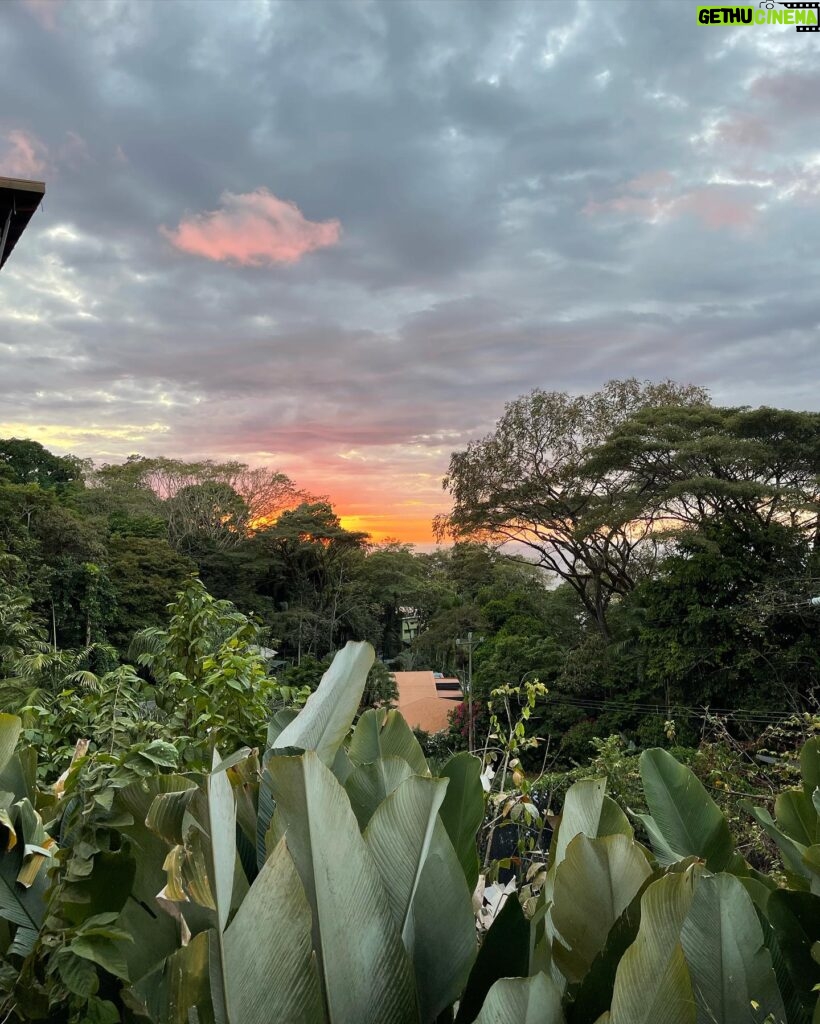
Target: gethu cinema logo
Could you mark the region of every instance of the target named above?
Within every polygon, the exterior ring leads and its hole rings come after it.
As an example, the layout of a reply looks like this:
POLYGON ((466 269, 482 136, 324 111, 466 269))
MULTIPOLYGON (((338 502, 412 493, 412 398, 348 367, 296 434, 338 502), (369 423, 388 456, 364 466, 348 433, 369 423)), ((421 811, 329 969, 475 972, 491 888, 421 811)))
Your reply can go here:
POLYGON ((699 24, 721 25, 794 25, 798 31, 810 31, 817 32, 820 28, 820 1, 783 3, 778 10, 771 0, 761 0, 757 8, 750 6, 697 7, 699 24))

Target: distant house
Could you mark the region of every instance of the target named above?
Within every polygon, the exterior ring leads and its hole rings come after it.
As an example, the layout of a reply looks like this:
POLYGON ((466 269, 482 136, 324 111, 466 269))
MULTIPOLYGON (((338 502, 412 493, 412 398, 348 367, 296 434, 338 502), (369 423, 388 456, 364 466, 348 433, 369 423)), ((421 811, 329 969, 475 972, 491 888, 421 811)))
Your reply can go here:
POLYGON ((41 202, 45 192, 45 183, 37 181, 0 177, 0 268, 2 268, 41 202))
POLYGON ((397 706, 402 715, 411 727, 434 733, 448 728, 448 714, 462 699, 459 679, 442 677, 430 671, 394 672, 398 694, 397 706))

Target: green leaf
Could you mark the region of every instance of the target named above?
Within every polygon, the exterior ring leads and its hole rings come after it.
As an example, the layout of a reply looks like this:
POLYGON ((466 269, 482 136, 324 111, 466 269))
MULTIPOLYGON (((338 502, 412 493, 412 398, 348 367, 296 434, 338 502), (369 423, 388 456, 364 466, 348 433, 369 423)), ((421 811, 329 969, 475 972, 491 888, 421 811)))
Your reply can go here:
POLYGON ((696 1013, 692 984, 680 940, 681 928, 692 904, 697 869, 689 867, 686 871, 669 874, 648 886, 641 899, 641 920, 637 938, 622 957, 616 974, 611 1011, 611 1024, 696 1024, 696 1013))
POLYGON ((430 775, 429 768, 421 748, 415 736, 400 713, 394 709, 387 711, 383 709, 369 709, 360 717, 352 736, 348 751, 350 759, 356 764, 360 765, 374 762, 382 758, 400 757, 409 763, 414 773, 420 775, 430 775))
POLYGON ((272 756, 268 763, 272 789, 285 830, 286 840, 311 907, 313 919, 313 942, 332 1024, 417 1024, 418 1016, 412 967, 391 913, 390 904, 372 856, 364 840, 344 789, 314 750, 299 756, 272 756))
POLYGON ((689 969, 697 1006, 697 1023, 743 1021, 763 1023, 771 1013, 776 1021, 785 1021, 785 1012, 768 951, 764 946, 762 930, 750 896, 736 877, 726 873, 717 875, 704 875, 698 880, 690 910, 681 930, 681 942, 689 969))
POLYGON ((530 978, 501 979, 495 982, 489 992, 479 1015, 476 1019, 476 1024, 563 1024, 564 1018, 561 1006, 561 996, 554 982, 542 972, 530 978))
POLYGON ((555 876, 551 914, 553 924, 558 933, 553 945, 553 958, 569 982, 580 982, 588 972, 596 956, 603 950, 611 929, 652 873, 645 855, 635 843, 622 835, 613 835, 592 839, 580 833, 571 842, 555 876))
MULTIPOLYGON (((792 839, 779 829, 766 808, 753 806, 748 801, 741 801, 741 806, 750 813, 776 843, 780 851, 786 871, 790 874, 790 882, 794 888, 799 884, 798 880, 802 878, 808 881, 812 875, 803 859, 806 851, 806 847, 792 839)), ((802 884, 807 888, 807 881, 802 884)))
POLYGON ((163 767, 176 768, 178 763, 178 753, 175 747, 170 743, 160 740, 155 740, 150 743, 143 749, 139 751, 139 755, 154 764, 163 767))
MULTIPOLYGON (((198 791, 189 777, 170 775, 157 775, 118 791, 116 798, 118 808, 129 813, 133 822, 120 828, 130 841, 136 864, 136 872, 131 890, 132 898, 127 901, 120 917, 121 923, 136 939, 126 950, 130 976, 135 981, 147 975, 180 945, 179 923, 167 913, 156 898, 166 884, 166 874, 163 867, 170 845, 146 826, 145 821, 156 799, 163 794, 190 791, 191 796, 198 791)), ((186 914, 197 913, 198 909, 192 904, 186 907, 186 914)))
POLYGON ((793 987, 806 1014, 810 1017, 816 1006, 818 997, 814 987, 820 983, 820 967, 811 955, 812 946, 820 937, 820 896, 805 892, 779 890, 772 893, 767 904, 768 918, 777 939, 777 943, 793 987))
POLYGON ((595 959, 577 990, 573 1001, 568 1008, 568 1018, 571 1024, 587 1024, 604 1013, 611 1004, 617 970, 622 957, 637 937, 641 916, 640 908, 643 892, 657 875, 647 880, 615 924, 610 930, 604 947, 595 959))
POLYGON ((351 641, 337 653, 315 692, 311 694, 298 716, 283 729, 276 739, 276 749, 291 747, 315 751, 325 764, 332 765, 337 751, 346 737, 359 706, 368 673, 375 659, 373 648, 368 643, 351 641))
POLYGON ((814 737, 808 740, 801 750, 800 759, 801 774, 803 781, 804 793, 810 798, 820 786, 820 737, 814 737))
POLYGON ((22 727, 22 721, 18 716, 9 714, 0 714, 0 772, 4 769, 14 754, 22 727))
POLYGON ((490 990, 496 981, 503 978, 526 977, 529 966, 530 944, 530 928, 517 897, 515 894, 509 896, 487 932, 469 977, 467 985, 459 1006, 456 1024, 471 1024, 475 1021, 490 990))
POLYGON ((99 987, 99 979, 93 963, 87 959, 81 958, 66 948, 59 951, 57 955, 57 965, 60 977, 63 983, 73 994, 85 998, 95 993, 99 987))
POLYGON ((479 871, 479 861, 476 844, 476 835, 484 817, 484 794, 480 779, 482 761, 468 752, 462 752, 451 758, 443 768, 441 774, 450 780, 441 810, 440 815, 464 871, 469 891, 473 892, 477 883, 479 871))
POLYGON ((206 785, 208 809, 210 843, 208 847, 210 854, 209 877, 216 908, 219 929, 224 932, 230 912, 236 863, 236 806, 232 788, 226 770, 219 770, 219 755, 214 749, 213 754, 214 770, 207 776, 206 785))
POLYGON ((363 830, 378 807, 400 784, 412 775, 412 770, 406 760, 397 757, 380 758, 373 763, 354 766, 344 785, 360 826, 363 830))
POLYGON ((396 925, 409 951, 408 923, 410 909, 429 850, 434 826, 448 783, 444 780, 412 776, 400 784, 377 808, 365 830, 364 837, 371 852, 385 888, 396 925))
POLYGON ((801 790, 789 790, 778 795, 775 801, 775 817, 779 829, 795 842, 807 847, 813 845, 818 839, 818 816, 813 804, 811 797, 801 790))
POLYGON ((657 857, 662 863, 670 864, 693 854, 704 861, 711 871, 720 871, 727 867, 734 855, 734 846, 726 820, 718 807, 692 772, 664 750, 656 748, 643 751, 640 760, 640 769, 645 794, 651 817, 640 816, 649 833, 657 857))
POLYGON ((230 1024, 269 1024, 273 1021, 313 1024, 324 1019, 321 990, 311 942, 311 911, 302 885, 283 839, 262 868, 225 935, 225 986, 230 1024))
POLYGON ((567 848, 576 835, 583 834, 591 838, 598 837, 606 796, 606 779, 601 779, 578 781, 570 787, 566 794, 560 822, 554 838, 550 855, 551 866, 556 867, 563 861, 567 848))
POLYGON ((79 934, 71 942, 68 949, 77 956, 95 963, 113 975, 125 980, 129 980, 126 958, 122 944, 118 941, 96 935, 89 935, 79 934))
POLYGON ((475 925, 471 896, 455 851, 443 825, 439 819, 434 826, 430 850, 424 866, 412 906, 412 954, 422 1022, 435 1020, 439 1014, 456 1001, 464 989, 477 953, 475 925))

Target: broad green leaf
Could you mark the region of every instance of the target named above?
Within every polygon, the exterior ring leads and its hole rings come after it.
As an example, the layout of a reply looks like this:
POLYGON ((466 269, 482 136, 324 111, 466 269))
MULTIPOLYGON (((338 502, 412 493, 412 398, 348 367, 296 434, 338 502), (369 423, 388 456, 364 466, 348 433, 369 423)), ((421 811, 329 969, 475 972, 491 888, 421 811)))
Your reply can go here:
POLYGON ((587 1024, 604 1013, 611 1004, 617 970, 622 957, 637 937, 641 916, 641 900, 646 887, 659 876, 654 872, 647 880, 609 932, 605 946, 595 959, 576 992, 573 1001, 568 1007, 568 1019, 571 1024, 587 1024))
POLYGON ((796 842, 804 846, 810 846, 818 841, 818 816, 811 798, 801 790, 789 790, 778 795, 775 801, 775 816, 778 828, 796 842))
POLYGON ((337 653, 315 692, 311 694, 299 715, 280 732, 275 742, 275 749, 291 747, 314 751, 326 765, 331 766, 338 750, 349 730, 359 706, 368 673, 375 659, 373 648, 368 643, 351 641, 337 653))
POLYGON ((96 935, 84 935, 80 934, 71 941, 69 949, 76 955, 97 964, 116 977, 128 980, 128 972, 125 954, 124 943, 96 935))
POLYGON ((409 763, 414 773, 420 775, 430 775, 429 768, 420 745, 412 731, 397 710, 369 709, 360 718, 354 730, 348 750, 349 757, 356 764, 360 765, 374 762, 381 758, 400 757, 409 763))
POLYGON ((408 921, 410 909, 429 850, 433 831, 448 783, 444 780, 411 776, 399 785, 377 808, 364 832, 364 838, 372 854, 386 891, 395 923, 409 952, 408 921))
POLYGON ((805 794, 810 798, 820 786, 820 737, 812 737, 802 748, 800 758, 801 775, 805 794))
POLYGON ((767 906, 768 918, 776 936, 778 946, 794 990, 799 998, 805 1014, 811 1019, 818 1000, 815 986, 820 985, 820 966, 811 955, 812 945, 820 939, 820 896, 805 892, 779 890, 771 894, 767 906))
POLYGON ((785 1021, 785 1012, 775 977, 770 956, 764 945, 761 927, 751 899, 739 880, 732 875, 723 873, 718 875, 703 875, 696 886, 691 908, 681 930, 681 942, 689 969, 697 1006, 697 1024, 708 1024, 738 1021, 761 1024, 772 1014, 775 1022, 785 1021))
POLYGON ((311 943, 311 911, 302 885, 283 839, 264 864, 224 937, 225 989, 230 1024, 269 1024, 273 1021, 311 1024, 325 1020, 316 962, 311 943))
POLYGON ((567 848, 576 835, 583 834, 590 838, 613 834, 622 834, 632 839, 633 831, 625 815, 614 801, 606 795, 606 779, 581 780, 572 785, 566 794, 560 822, 550 850, 550 867, 557 867, 564 858, 567 848))
POLYGON ((477 953, 475 923, 471 898, 461 866, 443 824, 439 820, 435 822, 429 854, 425 862, 412 906, 412 955, 422 1022, 432 1021, 459 998, 466 984, 477 953))
POLYGON ((356 765, 346 779, 344 785, 360 826, 363 830, 378 807, 403 781, 411 776, 412 770, 405 760, 397 757, 380 758, 371 764, 356 765))
POLYGON ((440 815, 464 871, 470 893, 476 888, 479 871, 479 861, 476 843, 476 835, 482 823, 485 811, 484 794, 480 779, 481 771, 481 760, 468 752, 461 752, 450 759, 443 768, 441 774, 450 780, 441 810, 440 815))
POLYGON ((272 789, 285 829, 286 840, 313 914, 313 938, 331 1024, 417 1024, 418 1016, 412 967, 392 915, 388 897, 343 788, 314 750, 299 756, 271 756, 268 765, 272 789))
POLYGON ((456 1024, 471 1024, 475 1021, 490 990, 496 981, 503 978, 526 977, 529 967, 530 943, 530 928, 516 895, 512 894, 507 899, 488 931, 480 948, 459 1006, 456 1024))
POLYGON ((671 873, 648 886, 641 899, 641 920, 637 938, 622 957, 616 974, 611 1011, 611 1024, 696 1024, 696 1013, 692 984, 680 940, 681 929, 692 903, 697 876, 695 867, 682 872, 671 873))
POLYGON ((0 772, 4 769, 14 754, 22 727, 22 721, 18 716, 9 714, 0 714, 0 772))
MULTIPOLYGON (((148 974, 180 945, 180 931, 178 922, 166 912, 156 898, 167 882, 163 865, 170 848, 167 841, 150 830, 145 823, 155 800, 165 794, 188 791, 193 795, 198 791, 190 778, 170 774, 153 776, 118 791, 116 798, 116 809, 126 811, 132 816, 132 824, 122 827, 121 832, 129 838, 136 865, 136 872, 132 888, 133 898, 127 901, 121 915, 121 923, 136 939, 126 950, 130 977, 135 981, 148 974)), ((206 925, 205 914, 193 904, 186 904, 185 915, 195 932, 195 915, 199 916, 202 927, 206 925)))
POLYGON ((622 835, 613 835, 592 839, 579 833, 569 845, 564 859, 557 868, 553 891, 553 904, 549 911, 558 934, 553 944, 553 958, 570 982, 580 982, 588 972, 595 958, 605 946, 610 930, 652 873, 645 855, 635 843, 622 835))
POLYGON ((496 981, 489 991, 479 1015, 476 1019, 476 1024, 563 1024, 564 1018, 561 1006, 561 995, 553 981, 542 972, 530 978, 507 978, 496 981))
POLYGON ((232 788, 226 771, 219 768, 219 757, 215 749, 213 755, 214 770, 206 777, 206 788, 208 803, 208 821, 210 842, 208 848, 210 854, 209 873, 219 929, 224 931, 230 913, 236 864, 236 806, 232 788))
POLYGON ((711 871, 723 871, 734 856, 734 846, 725 817, 694 774, 665 750, 655 748, 643 752, 640 758, 640 769, 645 794, 651 817, 642 816, 657 857, 663 863, 670 864, 693 854, 704 861, 711 871))
POLYGON ((214 1012, 210 981, 211 951, 216 942, 215 930, 207 930, 195 935, 189 943, 172 954, 155 970, 140 981, 135 987, 135 991, 146 1007, 150 1019, 158 1024, 191 1024, 192 1020, 200 1024, 228 1024, 224 1016, 218 1017, 214 1012))
POLYGON ((775 842, 779 849, 787 872, 791 876, 790 881, 793 886, 799 885, 799 878, 805 879, 803 886, 807 888, 811 873, 803 859, 806 851, 806 847, 792 839, 779 829, 777 825, 766 808, 752 805, 746 801, 741 801, 741 806, 749 812, 775 842))

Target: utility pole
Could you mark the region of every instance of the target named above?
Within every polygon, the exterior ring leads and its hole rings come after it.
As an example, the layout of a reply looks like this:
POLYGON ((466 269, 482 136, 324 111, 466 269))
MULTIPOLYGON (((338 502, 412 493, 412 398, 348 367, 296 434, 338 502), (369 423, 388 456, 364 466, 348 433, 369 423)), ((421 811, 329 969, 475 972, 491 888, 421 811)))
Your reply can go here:
POLYGON ((484 637, 473 638, 473 632, 469 631, 466 638, 458 638, 454 641, 457 647, 466 648, 468 655, 467 689, 468 707, 468 749, 471 754, 474 749, 473 694, 472 681, 472 662, 473 650, 483 641, 484 637))

